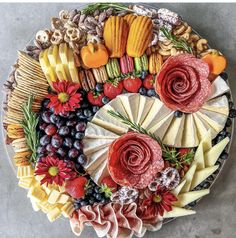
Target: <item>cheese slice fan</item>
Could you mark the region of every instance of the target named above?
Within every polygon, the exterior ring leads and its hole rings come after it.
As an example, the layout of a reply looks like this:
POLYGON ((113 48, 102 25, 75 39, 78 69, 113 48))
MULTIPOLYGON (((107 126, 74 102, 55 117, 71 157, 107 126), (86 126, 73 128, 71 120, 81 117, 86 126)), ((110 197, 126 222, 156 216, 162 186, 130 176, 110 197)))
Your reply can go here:
POLYGON ((196 214, 197 213, 193 210, 191 210, 183 208, 172 206, 172 210, 168 212, 165 211, 164 216, 163 214, 163 218, 169 218, 178 217, 190 215, 196 214))

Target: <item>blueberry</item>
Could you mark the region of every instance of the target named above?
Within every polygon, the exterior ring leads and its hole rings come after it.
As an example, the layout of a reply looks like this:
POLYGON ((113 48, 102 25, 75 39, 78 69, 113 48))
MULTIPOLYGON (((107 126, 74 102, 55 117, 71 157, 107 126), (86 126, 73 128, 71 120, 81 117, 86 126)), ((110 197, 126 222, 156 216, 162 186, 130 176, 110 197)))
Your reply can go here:
POLYGON ((75 126, 76 131, 80 132, 84 132, 86 128, 86 123, 84 122, 79 122, 76 126, 76 128, 75 126))
POLYGON ((100 187, 96 186, 94 189, 95 193, 100 193, 100 187))
POLYGON ((81 140, 84 138, 84 133, 78 132, 75 134, 75 138, 81 140))
POLYGON ((234 106, 233 102, 231 101, 229 101, 229 107, 231 110, 234 106))
POLYGON ((156 95, 156 93, 154 89, 148 89, 147 92, 147 96, 151 97, 156 95))
POLYGON ((227 133, 227 131, 225 130, 223 130, 218 134, 224 137, 226 137, 227 133))
POLYGON ((147 72, 146 71, 142 71, 141 74, 140 78, 143 80, 144 80, 147 75, 147 72))
POLYGON ((51 122, 50 119, 51 113, 48 111, 46 111, 42 113, 41 117, 43 121, 49 124, 51 122))
POLYGON ((216 165, 219 165, 219 169, 221 167, 222 163, 218 160, 216 163, 216 165))
POLYGON ((73 142, 73 141, 70 137, 66 137, 64 140, 63 145, 69 148, 72 148, 73 142))
POLYGON ((93 106, 92 109, 92 110, 94 114, 101 108, 98 106, 93 106))
POLYGON ((230 119, 231 118, 235 118, 236 116, 236 109, 230 109, 229 114, 230 119))
POLYGON ((93 115, 92 111, 89 109, 85 109, 84 112, 84 116, 87 118, 93 115))
POLYGON ((222 160, 227 160, 228 158, 228 153, 224 152, 223 152, 220 157, 222 160))
POLYGON ((50 119, 51 123, 55 124, 59 122, 60 118, 58 115, 52 114, 50 117, 50 119))
POLYGON ((220 75, 220 77, 224 79, 226 81, 228 78, 228 74, 226 72, 222 72, 220 75))
POLYGON ((174 112, 174 116, 178 118, 182 117, 183 113, 183 112, 177 110, 177 111, 174 112))
POLYGON ((72 120, 68 120, 66 123, 66 125, 72 127, 76 125, 77 123, 77 119, 70 119, 72 120))
POLYGON ((102 199, 102 195, 99 193, 98 192, 95 196, 95 198, 99 201, 103 200, 102 199))
POLYGON ((89 200, 89 204, 92 205, 96 202, 95 198, 94 197, 90 197, 89 200))
POLYGON ((74 145, 73 143, 74 148, 76 148, 78 150, 82 150, 83 149, 83 145, 79 140, 75 140, 74 145))
POLYGON ((103 90, 103 85, 101 83, 97 83, 95 87, 95 90, 98 92, 102 92, 103 90))
POLYGON ((79 155, 79 151, 77 149, 73 148, 69 150, 68 153, 69 158, 75 159, 73 158, 75 158, 79 155))
POLYGON ((48 145, 51 141, 51 137, 47 135, 44 135, 44 136, 40 138, 40 145, 44 146, 48 145))
POLYGON ((57 134, 53 136, 51 142, 52 146, 56 148, 58 148, 62 146, 63 140, 61 136, 57 134))
POLYGON ((215 144, 220 143, 218 142, 222 141, 225 137, 226 136, 218 135, 215 140, 215 144))
POLYGON ((105 104, 106 104, 111 100, 107 97, 105 95, 102 99, 102 103, 105 104))
POLYGON ((205 189, 206 189, 210 187, 210 183, 208 181, 204 181, 202 184, 202 188, 205 189))
POLYGON ((82 200, 80 203, 81 206, 86 206, 90 203, 86 200, 82 200))
POLYGON ((57 151, 57 152, 61 157, 65 157, 67 153, 65 149, 61 148, 60 147, 57 151))
POLYGON ((64 126, 60 128, 58 132, 60 134, 58 135, 64 136, 68 135, 70 132, 70 131, 69 127, 65 126, 64 126))
POLYGON ((214 175, 213 177, 212 175, 208 177, 207 180, 210 182, 214 181, 214 175))
POLYGON ((87 108, 89 107, 89 103, 85 101, 81 104, 81 108, 84 108, 82 109, 87 108))
POLYGON ((188 206, 193 207, 198 203, 195 201, 194 201, 190 203, 189 202, 188 206))
POLYGON ((142 95, 146 95, 147 93, 147 91, 145 87, 142 87, 139 89, 139 93, 142 95))
POLYGON ((71 128, 71 132, 70 133, 72 137, 74 137, 76 133, 76 129, 75 128, 71 128))
POLYGON ((86 195, 92 195, 93 193, 93 189, 91 187, 86 190, 86 195))
POLYGON ((76 211, 77 210, 81 208, 81 204, 79 203, 74 203, 74 207, 76 211))
POLYGON ((78 158, 77 160, 79 164, 81 164, 83 167, 87 162, 87 157, 83 154, 81 154, 78 158))
POLYGON ((84 173, 84 171, 83 167, 79 164, 75 164, 76 170, 80 173, 84 173))
POLYGON ((232 125, 232 121, 229 117, 226 122, 226 127, 230 127, 232 125))

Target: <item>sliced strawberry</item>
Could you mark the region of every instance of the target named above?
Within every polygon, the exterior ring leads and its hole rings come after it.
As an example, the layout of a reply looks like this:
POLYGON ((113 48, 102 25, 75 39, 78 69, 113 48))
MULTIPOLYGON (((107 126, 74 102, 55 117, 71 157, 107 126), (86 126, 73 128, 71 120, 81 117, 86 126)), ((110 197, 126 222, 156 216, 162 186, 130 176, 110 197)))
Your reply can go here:
POLYGON ((74 178, 76 179, 66 181, 65 188, 66 192, 71 196, 74 198, 78 199, 84 197, 85 193, 85 187, 88 181, 86 178, 81 176, 82 177, 74 178))
POLYGON ((128 92, 137 93, 142 84, 142 80, 138 77, 130 77, 125 79, 124 79, 123 83, 124 87, 128 92))
POLYGON ((102 99, 104 97, 104 93, 100 93, 91 91, 89 91, 87 95, 88 100, 92 105, 101 106, 99 107, 103 106, 102 99))
POLYGON ((117 79, 113 80, 109 80, 103 85, 104 95, 108 97, 109 99, 113 99, 118 95, 122 93, 123 87, 123 83, 122 81, 118 81, 117 79))
POLYGON ((153 75, 150 74, 146 76, 143 82, 143 86, 147 89, 153 89, 154 87, 154 79, 153 75))
POLYGON ((191 151, 190 150, 189 148, 181 148, 179 149, 178 150, 178 151, 181 157, 182 157, 191 151))

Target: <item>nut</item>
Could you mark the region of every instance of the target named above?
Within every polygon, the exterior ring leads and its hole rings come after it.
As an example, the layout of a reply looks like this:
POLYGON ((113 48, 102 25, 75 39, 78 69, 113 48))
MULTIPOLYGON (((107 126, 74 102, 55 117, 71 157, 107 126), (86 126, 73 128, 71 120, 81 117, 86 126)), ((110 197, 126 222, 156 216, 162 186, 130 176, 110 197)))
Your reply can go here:
POLYGON ((47 43, 49 40, 50 36, 48 30, 41 30, 37 32, 35 38, 39 43, 44 44, 42 43, 47 43))
POLYGON ((205 39, 199 39, 197 42, 196 46, 198 51, 201 52, 204 50, 206 45, 207 45, 208 41, 205 39))
POLYGON ((175 45, 173 43, 165 44, 164 44, 160 42, 158 42, 158 46, 164 51, 168 51, 175 45))
POLYGON ((183 24, 181 24, 181 25, 176 27, 173 32, 174 35, 180 35, 185 32, 186 28, 187 27, 183 24))
POLYGON ((171 54, 170 51, 171 50, 164 50, 160 48, 158 51, 159 54, 163 56, 169 56, 171 54))
POLYGON ((190 36, 190 33, 185 32, 185 33, 180 36, 180 37, 185 39, 188 40, 190 36))
POLYGON ((64 35, 61 30, 55 30, 51 38, 51 43, 57 45, 63 42, 64 36, 64 35))
POLYGON ((200 38, 197 34, 190 34, 189 41, 192 42, 198 41, 200 38))
MULTIPOLYGON (((72 22, 74 18, 78 13, 78 10, 76 9, 75 9, 69 12, 69 18, 72 22)), ((80 13, 79 14, 80 16, 80 13)))

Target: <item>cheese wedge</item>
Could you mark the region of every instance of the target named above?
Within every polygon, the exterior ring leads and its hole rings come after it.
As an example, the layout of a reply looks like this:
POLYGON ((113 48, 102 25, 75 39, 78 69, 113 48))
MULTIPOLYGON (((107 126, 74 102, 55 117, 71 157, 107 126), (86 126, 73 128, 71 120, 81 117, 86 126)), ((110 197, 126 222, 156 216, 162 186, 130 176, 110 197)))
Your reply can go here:
POLYGON ((92 123, 88 122, 87 125, 85 132, 85 137, 88 138, 94 138, 101 139, 99 138, 111 139, 115 139, 119 137, 118 135, 108 130, 107 130, 104 128, 92 123))
POLYGON ((212 88, 211 93, 208 100, 211 99, 215 98, 221 95, 222 95, 230 90, 229 86, 228 85, 225 81, 226 80, 222 79, 219 75, 213 82, 212 84, 212 88))
POLYGON ((129 118, 132 122, 136 122, 137 121, 139 106, 139 102, 140 98, 138 93, 129 93, 127 94, 123 94, 118 96, 121 100, 123 107, 124 107, 129 118))
POLYGON ((68 51, 68 66, 71 79, 74 83, 81 83, 79 79, 78 72, 78 70, 75 64, 75 62, 73 52, 70 48, 68 51))
POLYGON ((154 98, 152 98, 140 95, 139 106, 137 119, 136 123, 138 124, 142 124, 150 110, 154 102, 154 98))
POLYGON ((212 148, 212 135, 211 131, 213 130, 209 129, 204 136, 204 137, 201 142, 202 142, 203 151, 204 153, 212 148))
POLYGON ((94 153, 87 156, 88 160, 87 164, 83 167, 87 170, 87 172, 91 173, 92 171, 96 170, 96 169, 103 161, 107 159, 107 155, 109 147, 105 147, 105 148, 99 150, 95 152, 94 153))
POLYGON ((173 204, 174 206, 179 207, 183 207, 192 202, 199 199, 204 196, 210 193, 210 190, 208 189, 202 189, 204 190, 192 191, 188 192, 179 194, 177 198, 178 198, 178 201, 173 204))
POLYGON ((85 155, 88 155, 100 150, 101 149, 110 145, 113 141, 113 139, 100 139, 84 138, 83 140, 83 144, 84 146, 83 151, 85 155))
POLYGON ((215 165, 216 162, 227 145, 229 143, 230 139, 227 137, 225 138, 224 139, 214 146, 208 151, 204 154, 205 162, 206 166, 211 166, 215 165))
POLYGON ((215 98, 212 99, 206 102, 201 108, 209 111, 216 112, 222 114, 226 116, 228 116, 229 112, 229 108, 228 101, 227 97, 225 95, 215 98))
POLYGON ((109 105, 109 108, 114 110, 114 111, 118 112, 122 115, 128 117, 128 115, 124 107, 120 98, 118 97, 116 97, 116 98, 112 100, 106 105, 104 106, 106 109, 107 105, 109 105))
POLYGON ((58 45, 51 45, 48 49, 47 54, 50 65, 53 69, 54 70, 56 69, 57 61, 58 56, 59 58, 58 52, 59 48, 58 50, 58 45))
POLYGON ((32 206, 33 210, 36 212, 40 210, 40 206, 36 203, 38 202, 33 201, 35 200, 30 199, 32 206))
POLYGON ((192 190, 196 187, 212 174, 218 169, 219 165, 215 165, 217 166, 208 167, 206 168, 195 172, 191 185, 191 190, 192 190))
POLYGON ((200 170, 205 168, 204 154, 203 147, 203 142, 201 142, 198 147, 195 153, 194 158, 194 162, 197 166, 197 170, 200 170))
POLYGON ((203 138, 204 140, 204 137, 207 132, 210 128, 210 126, 200 119, 196 114, 197 113, 193 113, 192 115, 194 120, 195 126, 196 126, 197 136, 200 142, 203 138))
POLYGON ((106 160, 102 162, 94 172, 90 174, 93 179, 93 181, 97 183, 98 184, 100 184, 101 180, 105 177, 109 175, 108 169, 107 166, 107 162, 106 160))
POLYGON ((60 193, 58 190, 52 190, 48 198, 48 203, 53 204, 55 204, 58 200, 61 194, 60 193))
POLYGON ((59 46, 59 56, 60 58, 64 69, 67 77, 67 80, 71 81, 71 76, 69 70, 69 64, 68 55, 68 51, 71 51, 70 47, 69 49, 67 43, 61 43, 59 46))
POLYGON ((119 135, 127 133, 129 128, 125 125, 123 123, 119 122, 119 120, 115 118, 108 114, 107 109, 103 107, 96 113, 92 120, 92 123, 96 124, 110 131, 119 135))
POLYGON ((186 180, 182 180, 182 181, 176 188, 171 191, 175 196, 179 196, 178 195, 185 184, 186 182, 186 180))
POLYGON ((196 211, 183 208, 172 206, 172 211, 166 212, 165 210, 163 217, 164 218, 169 218, 178 217, 190 215, 196 214, 196 211))
POLYGON ((186 180, 186 182, 181 190, 181 193, 189 192, 191 187, 191 185, 196 169, 197 165, 193 162, 191 166, 183 178, 183 180, 186 180))
POLYGON ((186 114, 185 117, 183 133, 181 147, 186 147, 184 148, 192 147, 196 147, 199 143, 198 137, 197 134, 197 130, 194 121, 193 115, 191 114, 186 114))

